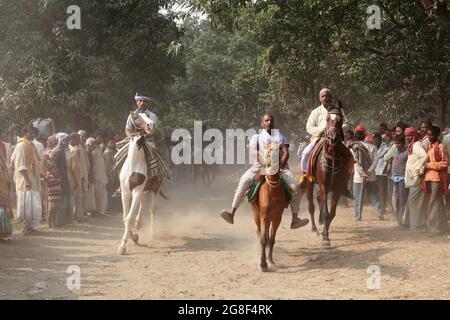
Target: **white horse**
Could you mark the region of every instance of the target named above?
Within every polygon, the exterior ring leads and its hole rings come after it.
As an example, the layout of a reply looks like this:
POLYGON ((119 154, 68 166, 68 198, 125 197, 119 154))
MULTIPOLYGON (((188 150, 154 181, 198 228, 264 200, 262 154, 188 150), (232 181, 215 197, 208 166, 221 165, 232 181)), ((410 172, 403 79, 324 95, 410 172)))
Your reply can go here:
MULTIPOLYGON (((154 217, 156 209, 156 204, 160 190, 153 191, 149 192, 144 190, 148 179, 147 166, 144 150, 142 143, 146 143, 142 133, 131 138, 129 144, 128 154, 119 174, 122 204, 123 208, 123 221, 125 225, 125 230, 117 253, 122 255, 126 254, 126 244, 129 237, 137 244, 139 239, 138 235, 132 231, 130 224, 134 213, 139 209, 134 228, 139 229, 141 226, 141 214, 148 211, 150 198, 152 198, 150 211, 150 240, 153 236, 154 226, 154 217)), ((138 114, 144 122, 145 129, 145 133, 151 135, 154 133, 154 123, 144 114, 138 114)))

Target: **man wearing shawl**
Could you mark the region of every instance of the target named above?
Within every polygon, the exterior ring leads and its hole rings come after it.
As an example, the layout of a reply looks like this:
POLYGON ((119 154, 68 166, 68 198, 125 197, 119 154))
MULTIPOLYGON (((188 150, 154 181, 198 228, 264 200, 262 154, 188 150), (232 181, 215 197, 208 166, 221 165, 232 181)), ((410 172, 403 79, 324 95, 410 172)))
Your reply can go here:
MULTIPOLYGON (((84 213, 88 212, 92 212, 94 209, 94 201, 92 195, 93 192, 89 193, 89 175, 90 165, 89 156, 87 150, 86 142, 89 137, 88 133, 84 130, 81 130, 77 132, 80 137, 80 142, 79 146, 80 150, 80 161, 81 171, 82 193, 82 197, 83 209, 84 213)), ((93 186, 91 189, 93 190, 93 186)))
POLYGON ((91 161, 92 180, 94 184, 95 202, 95 208, 96 212, 102 215, 105 215, 107 198, 106 190, 106 186, 108 182, 108 178, 106 168, 105 160, 103 156, 102 152, 100 148, 96 143, 95 138, 88 138, 86 144, 91 155, 91 161))
POLYGON ((366 188, 371 202, 376 212, 377 217, 381 220, 384 219, 381 211, 379 198, 378 197, 375 170, 378 160, 376 146, 370 143, 364 141, 366 135, 362 128, 357 127, 355 130, 355 140, 349 144, 350 151, 352 152, 355 162, 353 181, 353 194, 355 198, 354 205, 355 209, 354 218, 357 221, 361 221, 362 217, 363 201, 363 194, 364 188, 366 188))
POLYGON ((449 164, 449 157, 444 145, 439 141, 440 129, 438 126, 432 126, 428 133, 430 144, 427 151, 428 157, 428 161, 426 164, 425 178, 422 185, 422 190, 430 196, 428 207, 427 226, 430 231, 435 234, 444 234, 448 233, 448 226, 444 203, 444 198, 448 193, 448 180, 447 171, 449 164))
POLYGON ((56 164, 61 179, 62 189, 62 198, 59 204, 58 212, 56 218, 55 226, 59 227, 63 226, 66 221, 66 218, 70 200, 70 188, 68 174, 68 170, 66 150, 69 142, 67 133, 60 132, 56 134, 56 140, 58 144, 56 146, 51 153, 51 158, 50 160, 56 164))
POLYGON ((406 163, 405 178, 405 188, 409 189, 408 197, 403 218, 403 224, 410 227, 413 230, 422 230, 425 225, 425 214, 428 208, 428 199, 427 194, 422 191, 422 183, 424 176, 425 168, 428 157, 425 147, 419 139, 419 135, 412 126, 405 129, 405 136, 408 149, 408 158, 406 163))
MULTIPOLYGON (((153 123, 155 129, 158 124, 158 118, 154 113, 149 110, 150 102, 150 98, 144 94, 136 93, 135 98, 137 109, 129 115, 126 123, 125 134, 128 137, 117 144, 118 151, 115 157, 115 163, 114 172, 118 174, 127 156, 129 140, 133 135, 137 133, 137 127, 135 121, 140 113, 144 113, 153 123)), ((148 173, 147 177, 151 184, 150 187, 153 190, 158 189, 164 178, 170 179, 171 175, 171 171, 169 166, 161 157, 155 144, 154 134, 146 136, 146 142, 144 146, 145 149, 148 173)))
POLYGON ((80 136, 74 132, 69 135, 69 148, 71 155, 71 157, 68 168, 69 174, 69 183, 71 188, 71 192, 73 196, 73 207, 70 208, 71 212, 70 213, 73 219, 77 222, 79 222, 83 216, 82 189, 83 187, 81 177, 82 179, 81 160, 81 151, 79 147, 80 141, 80 136))
POLYGON ((23 233, 38 232, 40 222, 42 217, 42 210, 40 190, 40 160, 35 147, 32 141, 34 137, 34 130, 32 126, 27 126, 22 129, 22 138, 20 138, 13 155, 12 160, 14 163, 14 176, 17 198, 17 217, 19 221, 23 221, 23 233))

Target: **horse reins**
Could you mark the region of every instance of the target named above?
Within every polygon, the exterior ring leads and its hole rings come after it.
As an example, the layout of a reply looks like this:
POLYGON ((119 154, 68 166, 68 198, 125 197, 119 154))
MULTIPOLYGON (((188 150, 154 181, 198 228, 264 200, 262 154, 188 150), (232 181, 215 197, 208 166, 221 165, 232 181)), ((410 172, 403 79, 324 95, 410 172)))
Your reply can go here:
POLYGON ((279 185, 280 187, 281 180, 280 182, 280 178, 278 175, 278 179, 274 181, 270 180, 266 174, 265 179, 266 181, 269 186, 269 187, 274 188, 278 187, 279 185))

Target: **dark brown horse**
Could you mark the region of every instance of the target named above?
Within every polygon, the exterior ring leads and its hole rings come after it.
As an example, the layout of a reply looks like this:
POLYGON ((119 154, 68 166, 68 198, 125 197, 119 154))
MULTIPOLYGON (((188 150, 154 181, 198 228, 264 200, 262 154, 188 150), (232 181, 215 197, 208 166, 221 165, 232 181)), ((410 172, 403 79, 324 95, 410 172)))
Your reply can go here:
POLYGON ((316 145, 311 154, 310 164, 312 167, 310 170, 313 177, 312 182, 308 182, 306 192, 306 196, 308 200, 308 208, 311 218, 311 231, 318 232, 315 222, 314 215, 315 208, 313 198, 314 185, 317 183, 319 187, 318 201, 320 211, 319 224, 324 224, 322 234, 322 242, 326 247, 331 245, 329 238, 329 227, 336 214, 336 208, 341 195, 352 197, 347 188, 348 182, 350 178, 353 165, 353 157, 350 151, 342 142, 342 127, 343 117, 340 109, 331 109, 327 117, 327 129, 324 136, 316 145), (331 193, 331 202, 328 207, 328 194, 331 193))
POLYGON ((283 212, 286 207, 286 196, 283 189, 280 176, 278 152, 273 152, 272 147, 270 144, 264 152, 266 167, 266 173, 256 198, 252 203, 254 217, 257 228, 257 235, 260 240, 261 248, 261 258, 260 267, 263 272, 268 272, 268 266, 266 256, 266 251, 267 245, 269 245, 268 260, 270 264, 275 265, 273 258, 273 249, 275 242, 275 238, 277 230, 281 222, 283 212))

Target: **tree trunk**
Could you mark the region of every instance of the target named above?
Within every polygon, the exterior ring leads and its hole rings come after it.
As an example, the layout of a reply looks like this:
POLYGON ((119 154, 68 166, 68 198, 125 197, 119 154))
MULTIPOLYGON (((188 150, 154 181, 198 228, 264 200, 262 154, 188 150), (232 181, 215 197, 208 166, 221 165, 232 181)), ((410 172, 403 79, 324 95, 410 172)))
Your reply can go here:
POLYGON ((446 96, 441 96, 440 98, 441 102, 440 111, 441 116, 440 119, 440 123, 441 129, 444 129, 447 125, 446 120, 446 116, 448 105, 448 97, 446 96))

